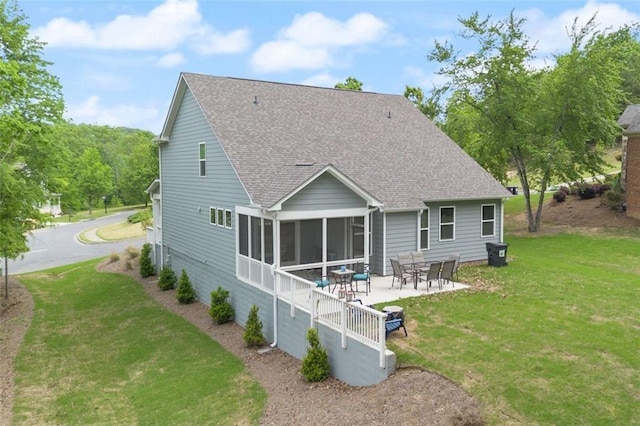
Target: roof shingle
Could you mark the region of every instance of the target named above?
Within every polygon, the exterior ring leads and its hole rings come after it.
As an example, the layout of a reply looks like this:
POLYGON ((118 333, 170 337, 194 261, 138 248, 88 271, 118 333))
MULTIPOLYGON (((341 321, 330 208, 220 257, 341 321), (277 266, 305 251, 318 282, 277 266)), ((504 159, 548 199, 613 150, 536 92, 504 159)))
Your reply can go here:
POLYGON ((180 76, 193 94, 254 202, 266 207, 272 206, 304 182, 320 168, 330 164, 383 203, 386 209, 419 209, 428 201, 499 198, 507 197, 511 194, 403 96, 351 91, 187 73, 180 76), (294 167, 298 163, 308 163, 303 167, 294 167))

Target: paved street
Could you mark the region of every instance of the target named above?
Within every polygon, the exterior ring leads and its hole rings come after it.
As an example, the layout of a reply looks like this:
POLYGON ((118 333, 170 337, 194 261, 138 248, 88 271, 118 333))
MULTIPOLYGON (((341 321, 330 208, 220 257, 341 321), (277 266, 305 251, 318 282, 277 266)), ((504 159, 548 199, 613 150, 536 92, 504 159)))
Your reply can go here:
MULTIPOLYGON (((87 244, 80 242, 77 237, 81 232, 114 223, 123 222, 133 211, 125 211, 94 220, 69 224, 59 224, 52 228, 36 229, 28 239, 30 251, 14 261, 9 260, 8 267, 8 272, 12 275, 36 271, 96 258, 107 256, 113 252, 121 253, 127 247, 131 245, 140 249, 145 241, 145 237, 140 237, 114 242, 106 242, 87 244)), ((0 267, 4 268, 4 259, 1 260, 0 267)))

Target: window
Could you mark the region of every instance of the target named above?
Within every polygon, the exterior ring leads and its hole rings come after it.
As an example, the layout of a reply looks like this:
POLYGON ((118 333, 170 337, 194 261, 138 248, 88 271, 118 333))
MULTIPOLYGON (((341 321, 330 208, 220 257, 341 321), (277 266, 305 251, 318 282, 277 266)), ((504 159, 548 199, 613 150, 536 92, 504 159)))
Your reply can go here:
POLYGON ((248 256, 249 252, 249 236, 248 216, 240 214, 238 217, 238 221, 239 245, 239 252, 241 255, 248 256))
POLYGON ((205 177, 206 175, 206 145, 204 142, 199 144, 199 176, 201 177, 205 177))
POLYGON ((440 207, 440 233, 439 240, 444 241, 455 240, 455 207, 440 207))
POLYGON ((217 223, 217 211, 215 207, 210 207, 210 224, 212 225, 216 225, 217 223))
POLYGON ((495 235, 495 205, 491 204, 492 205, 481 205, 481 237, 491 237, 495 235))
POLYGON ((423 210, 419 217, 420 222, 419 226, 420 240, 420 249, 429 249, 429 208, 423 210))
POLYGON ((225 210, 225 221, 224 225, 226 228, 231 229, 232 227, 232 215, 231 210, 225 210))
POLYGON ((225 213, 224 209, 220 208, 218 208, 217 211, 217 225, 223 227, 225 226, 225 213))
POLYGON ((257 217, 251 217, 250 220, 251 226, 250 230, 251 246, 251 258, 258 260, 262 260, 262 233, 261 218, 257 217))

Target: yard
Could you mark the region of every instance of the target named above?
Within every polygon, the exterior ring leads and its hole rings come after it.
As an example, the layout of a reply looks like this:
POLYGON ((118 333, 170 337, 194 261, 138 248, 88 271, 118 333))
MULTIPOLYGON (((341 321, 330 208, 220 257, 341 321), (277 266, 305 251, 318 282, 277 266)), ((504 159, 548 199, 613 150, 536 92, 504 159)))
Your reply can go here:
MULTIPOLYGON (((508 267, 493 268, 482 265, 467 265, 460 270, 460 280, 473 285, 472 291, 402 300, 408 320, 409 338, 396 334, 388 342, 398 356, 400 366, 417 366, 448 377, 479 401, 485 421, 491 424, 640 424, 640 355, 636 349, 640 336, 640 238, 638 226, 585 228, 579 232, 567 226, 580 218, 584 227, 589 216, 595 225, 615 221, 616 215, 597 206, 596 202, 550 206, 571 210, 571 215, 558 211, 557 218, 569 220, 534 236, 521 231, 517 218, 509 218, 508 267)), ((80 264, 56 274, 31 275, 23 280, 36 299, 33 322, 15 364, 17 388, 14 411, 15 423, 52 422, 153 422, 172 418, 176 424, 191 413, 215 412, 220 423, 256 422, 264 403, 264 392, 245 374, 240 362, 205 335, 197 332, 179 317, 168 314, 153 303, 135 286, 126 286, 118 275, 98 274, 93 278, 89 264, 80 264), (230 390, 229 399, 209 397, 230 390), (215 362, 223 363, 222 368, 213 368, 215 362), (176 401, 176 391, 184 396, 176 401)), ((326 417, 332 414, 323 400, 359 401, 359 420, 388 402, 388 384, 400 389, 404 380, 427 377, 414 369, 402 369, 386 383, 367 389, 351 389, 332 380, 317 387, 305 387, 296 382, 277 392, 297 398, 299 411, 289 417, 293 423, 306 424, 318 407, 326 417)), ((425 403, 451 394, 440 395, 442 382, 423 382, 392 404, 415 412, 425 424, 434 407, 425 403)), ((273 420, 277 404, 265 408, 267 418, 273 420)), ((281 374, 295 376, 295 372, 285 371, 281 374)))

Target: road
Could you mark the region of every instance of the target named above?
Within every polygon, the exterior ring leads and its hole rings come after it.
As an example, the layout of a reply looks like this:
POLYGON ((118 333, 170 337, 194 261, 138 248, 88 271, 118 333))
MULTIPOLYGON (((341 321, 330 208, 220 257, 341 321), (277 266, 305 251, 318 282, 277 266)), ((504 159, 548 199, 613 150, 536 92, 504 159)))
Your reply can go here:
MULTIPOLYGON (((12 275, 26 273, 54 267, 107 256, 113 252, 122 253, 126 247, 131 246, 141 248, 145 241, 145 236, 114 242, 106 242, 87 244, 80 242, 77 237, 81 232, 110 224, 124 221, 134 211, 125 211, 93 220, 68 224, 59 224, 54 227, 35 230, 28 238, 30 251, 23 254, 22 258, 18 257, 15 261, 8 260, 8 273, 12 275)), ((4 259, 1 260, 0 267, 4 269, 4 259)))

